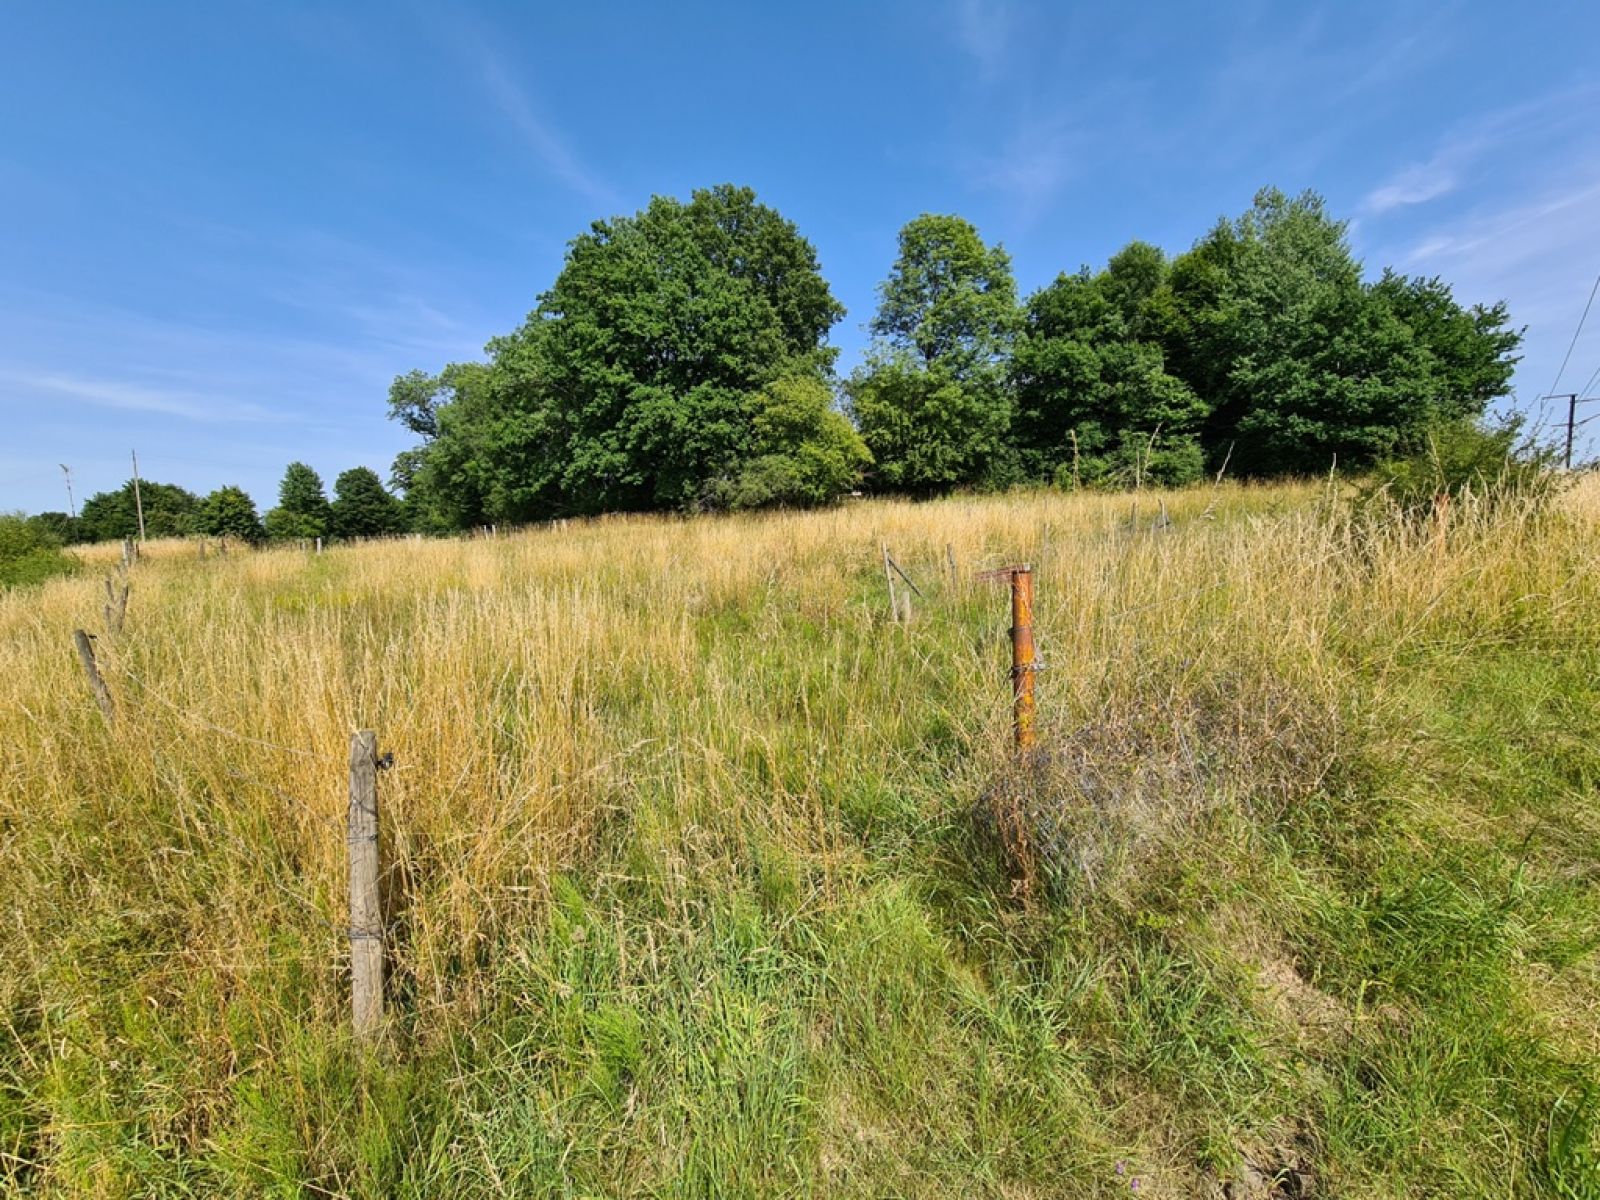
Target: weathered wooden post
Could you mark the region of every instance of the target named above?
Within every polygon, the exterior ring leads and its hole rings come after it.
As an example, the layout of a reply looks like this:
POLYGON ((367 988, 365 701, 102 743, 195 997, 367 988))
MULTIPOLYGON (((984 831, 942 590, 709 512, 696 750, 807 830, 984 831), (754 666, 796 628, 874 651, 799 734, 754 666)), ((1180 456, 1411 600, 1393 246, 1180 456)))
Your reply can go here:
POLYGON ((109 576, 104 580, 107 600, 103 610, 108 634, 114 635, 120 632, 123 626, 130 589, 130 583, 124 571, 121 575, 120 589, 115 585, 109 576))
POLYGON ((74 642, 80 662, 88 680, 91 690, 108 727, 114 724, 114 706, 111 694, 100 673, 96 662, 91 635, 81 629, 76 629, 73 635, 74 642))
POLYGON ((349 861, 349 931, 352 977, 352 1005, 353 1027, 358 1038, 372 1036, 383 1017, 384 963, 384 935, 379 888, 379 853, 376 775, 378 767, 376 732, 363 729, 353 734, 350 742, 348 827, 347 834, 349 861))
POLYGON ((891 619, 898 622, 901 616, 889 551, 885 542, 881 547, 886 578, 891 619))
POLYGON ((1009 579, 1011 587, 1012 615, 1011 637, 1012 645, 1012 676, 1014 711, 1014 746, 1020 756, 1032 752, 1036 743, 1036 709, 1034 676, 1038 668, 1033 632, 1034 587, 1032 564, 1021 564, 980 573, 979 579, 1009 579))

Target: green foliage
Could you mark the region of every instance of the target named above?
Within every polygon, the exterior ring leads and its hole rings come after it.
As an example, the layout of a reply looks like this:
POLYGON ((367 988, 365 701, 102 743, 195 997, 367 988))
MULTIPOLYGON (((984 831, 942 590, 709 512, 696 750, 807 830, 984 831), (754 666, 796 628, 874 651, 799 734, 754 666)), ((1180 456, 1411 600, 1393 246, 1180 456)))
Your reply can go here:
POLYGON ((47 511, 28 517, 29 522, 39 530, 45 538, 55 545, 64 546, 71 545, 84 540, 80 522, 77 518, 61 512, 47 511))
POLYGON ((1161 346, 1140 336, 1152 325, 1151 304, 1165 282, 1166 262, 1157 248, 1135 242, 1117 254, 1102 274, 1063 275, 1029 299, 1012 366, 1018 406, 1014 435, 1029 477, 1081 484, 1138 486, 1147 481, 1178 486, 1198 478, 1203 468, 1197 438, 1209 409, 1188 385, 1168 372, 1161 346))
POLYGON ((1386 268, 1380 281, 1370 290, 1375 300, 1388 306, 1392 313, 1410 329, 1414 341, 1428 352, 1439 389, 1438 412, 1445 419, 1479 417, 1491 401, 1508 394, 1522 339, 1521 332, 1508 327, 1509 314, 1505 303, 1463 309, 1454 299, 1450 287, 1437 277, 1411 279, 1386 268))
POLYGON ((136 499, 134 481, 130 479, 117 491, 97 493, 89 497, 81 507, 79 521, 84 540, 97 542, 138 536, 140 532, 138 513, 141 502, 146 535, 151 538, 188 536, 194 532, 199 498, 181 487, 149 480, 140 480, 136 499))
MULTIPOLYGON (((1186 484, 1223 465, 1247 475, 1323 472, 1332 462, 1356 470, 1409 451, 1434 426, 1479 415, 1507 391, 1521 340, 1503 305, 1462 307, 1438 278, 1412 279, 1391 271, 1371 285, 1320 197, 1262 190, 1247 213, 1218 224, 1176 260, 1148 242, 1129 242, 1097 273, 1062 274, 1019 308, 1009 256, 959 216, 923 214, 905 225, 870 328, 875 342, 845 386, 845 409, 871 456, 877 485, 917 493, 1028 481, 1111 487, 1186 484)), ((396 458, 391 476, 405 528, 433 531, 575 513, 821 503, 848 485, 863 461, 837 422, 783 420, 779 441, 758 422, 779 379, 828 384, 834 353, 824 342, 842 310, 829 292, 809 242, 748 190, 721 185, 683 201, 659 196, 636 215, 597 222, 571 243, 562 271, 520 330, 490 343, 488 363, 452 363, 436 376, 412 370, 391 385, 389 415, 425 440, 396 458)), ((310 537, 313 523, 279 514, 273 525, 310 537)))
POLYGON ((404 515, 398 501, 386 490, 377 474, 368 467, 356 467, 341 473, 335 481, 335 497, 331 505, 331 531, 336 537, 349 538, 385 536, 402 532, 404 515))
MULTIPOLYGON (((824 380, 835 355, 824 339, 843 312, 818 270, 815 251, 792 224, 746 189, 726 185, 694 192, 688 203, 659 195, 636 215, 597 222, 571 243, 563 269, 521 329, 490 344, 490 364, 453 366, 436 379, 414 373, 395 380, 390 414, 429 439, 422 455, 397 463, 397 480, 419 507, 455 524, 617 510, 695 509, 747 474, 755 491, 774 491, 773 501, 791 502, 816 489, 806 478, 819 468, 755 462, 771 454, 753 420, 763 407, 752 398, 782 377, 824 380)), ((780 457, 814 458, 792 445, 780 457)))
POLYGON ((11 587, 37 583, 56 575, 68 573, 76 569, 75 561, 62 553, 60 540, 52 534, 47 524, 19 513, 0 514, 0 587, 11 587))
POLYGON ((989 389, 955 377, 941 364, 925 364, 903 351, 874 356, 846 385, 850 409, 877 464, 877 478, 891 489, 928 492, 983 482, 990 464, 1007 449, 1006 437, 1010 422, 1009 402, 998 388, 989 389))
POLYGON ((267 513, 264 521, 266 533, 273 539, 288 540, 313 538, 329 536, 331 521, 331 508, 320 477, 314 469, 304 463, 296 462, 289 465, 280 484, 279 504, 267 513))
POLYGON ((1526 438, 1520 420, 1510 419, 1491 426, 1469 418, 1462 418, 1428 429, 1412 453, 1380 462, 1363 492, 1366 501, 1393 505, 1409 515, 1426 515, 1432 511, 1437 498, 1471 496, 1481 503, 1500 504, 1513 500, 1541 505, 1554 497, 1567 480, 1558 470, 1555 452, 1526 438))
POLYGON ((1378 285, 1366 286, 1346 239, 1346 224, 1330 218, 1320 197, 1309 192, 1294 198, 1265 188, 1249 211, 1233 222, 1223 221, 1173 265, 1167 290, 1151 299, 1151 326, 1159 328, 1172 370, 1210 405, 1203 438, 1214 459, 1232 450, 1235 468, 1253 474, 1324 471, 1334 460, 1351 467, 1366 466, 1408 445, 1439 420, 1480 415, 1489 400, 1506 392, 1520 334, 1505 328, 1504 306, 1462 312, 1438 280, 1408 281, 1390 273, 1378 285))
POLYGON ((872 457, 849 419, 835 407, 832 391, 814 375, 778 379, 751 398, 752 456, 733 480, 717 485, 712 500, 717 506, 737 509, 776 506, 810 506, 830 503, 855 486, 872 457))
POLYGON ((257 543, 264 539, 266 534, 253 500, 242 489, 235 486, 225 486, 213 491, 201 502, 196 519, 196 531, 212 537, 235 537, 250 543, 257 543))
POLYGON ((879 477, 891 487, 924 492, 987 481, 1008 461, 1012 403, 1005 367, 1019 319, 1009 256, 1001 247, 987 247, 972 224, 958 217, 925 214, 908 223, 899 234, 899 254, 880 291, 880 306, 871 327, 877 341, 866 363, 854 373, 847 388, 851 411, 878 466, 879 477))
POLYGON ((972 224, 957 216, 925 214, 907 223, 898 234, 899 253, 887 279, 880 286, 880 304, 870 331, 895 350, 914 350, 925 364, 941 363, 953 376, 966 377, 994 364, 1007 353, 1017 318, 1016 290, 1009 256, 1001 246, 987 247, 972 224))

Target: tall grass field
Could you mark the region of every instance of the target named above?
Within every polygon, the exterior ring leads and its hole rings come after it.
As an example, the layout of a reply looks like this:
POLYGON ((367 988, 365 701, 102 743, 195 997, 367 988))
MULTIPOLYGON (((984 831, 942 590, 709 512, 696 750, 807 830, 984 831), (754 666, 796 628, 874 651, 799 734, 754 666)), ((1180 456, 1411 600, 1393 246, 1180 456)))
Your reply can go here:
POLYGON ((0 1190, 52 1197, 500 1197, 1600 1197, 1600 483, 1584 483, 1552 505, 1460 502, 1436 518, 1375 514, 1326 484, 858 503, 822 513, 688 520, 617 518, 489 538, 200 555, 191 543, 154 544, 133 569, 125 625, 106 629, 104 581, 120 548, 89 552, 79 573, 0 594, 0 1190), (384 1029, 365 1044, 350 1034, 346 817, 349 737, 366 727, 395 761, 378 779, 389 982, 384 1029), (1024 560, 1036 566, 1040 754, 1021 762, 1011 752, 1007 593, 974 573, 1024 560), (116 713, 103 722, 72 647, 75 627, 91 631, 116 713), (911 621, 890 618, 881 546, 917 581, 911 621))

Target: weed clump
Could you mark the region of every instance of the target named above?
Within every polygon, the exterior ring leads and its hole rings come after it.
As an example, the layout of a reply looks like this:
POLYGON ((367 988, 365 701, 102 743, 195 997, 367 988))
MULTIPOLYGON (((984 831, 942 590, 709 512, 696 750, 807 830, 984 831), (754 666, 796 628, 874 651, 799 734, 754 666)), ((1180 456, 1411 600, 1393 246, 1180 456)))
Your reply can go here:
POLYGON ((1144 689, 1132 695, 1109 698, 1094 717, 1003 768, 981 798, 975 813, 980 840, 998 853, 1017 893, 1068 900, 1117 895, 1156 861, 1180 852, 1221 809, 1269 823, 1325 788, 1341 761, 1345 730, 1336 707, 1265 673, 1212 675, 1182 688, 1144 689))

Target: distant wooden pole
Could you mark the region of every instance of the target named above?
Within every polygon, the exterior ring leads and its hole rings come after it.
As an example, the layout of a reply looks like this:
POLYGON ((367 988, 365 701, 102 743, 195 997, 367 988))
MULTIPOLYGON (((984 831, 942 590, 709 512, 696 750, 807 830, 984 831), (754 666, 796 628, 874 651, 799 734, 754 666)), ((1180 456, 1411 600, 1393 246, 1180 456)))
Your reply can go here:
POLYGON ((133 547, 133 539, 124 537, 122 545, 122 565, 125 570, 130 567, 135 555, 133 547))
POLYGON ((947 562, 953 588, 954 587, 959 587, 959 574, 956 559, 953 550, 953 544, 947 542, 946 550, 947 554, 947 562))
POLYGON ((81 629, 76 629, 73 635, 74 642, 80 662, 88 680, 91 690, 108 727, 114 723, 114 704, 111 694, 98 669, 91 635, 81 629))
POLYGON ((139 541, 142 545, 146 539, 146 533, 144 517, 142 507, 142 498, 136 450, 131 452, 132 456, 133 479, 139 530, 139 541))
POLYGON ((354 1032, 361 1037, 372 1035, 383 1017, 384 958, 384 937, 379 890, 379 856, 376 776, 377 768, 376 732, 364 729, 353 734, 350 742, 348 830, 350 913, 349 933, 352 970, 352 1008, 354 1032))
POLYGON ((323 540, 321 536, 315 538, 315 553, 318 555, 322 554, 323 550, 323 540))
POLYGON ((901 616, 896 587, 889 553, 886 543, 881 546, 886 578, 891 619, 897 621, 901 621, 901 616))

